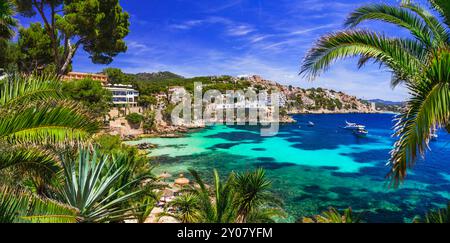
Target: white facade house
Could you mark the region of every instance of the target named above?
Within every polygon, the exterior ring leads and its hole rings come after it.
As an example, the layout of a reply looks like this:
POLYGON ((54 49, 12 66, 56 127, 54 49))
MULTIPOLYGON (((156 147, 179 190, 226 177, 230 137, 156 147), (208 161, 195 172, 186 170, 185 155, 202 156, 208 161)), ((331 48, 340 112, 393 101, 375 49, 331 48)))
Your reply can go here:
POLYGON ((139 98, 139 93, 137 90, 133 89, 132 85, 113 84, 111 84, 104 86, 107 90, 111 91, 113 97, 113 101, 112 99, 114 105, 122 105, 137 106, 138 96, 139 98))

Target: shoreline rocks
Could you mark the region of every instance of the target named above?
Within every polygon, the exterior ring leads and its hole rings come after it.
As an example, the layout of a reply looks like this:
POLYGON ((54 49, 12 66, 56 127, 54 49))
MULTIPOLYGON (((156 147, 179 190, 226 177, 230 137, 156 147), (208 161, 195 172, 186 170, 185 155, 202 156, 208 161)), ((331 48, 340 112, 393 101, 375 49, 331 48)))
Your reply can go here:
POLYGON ((136 145, 138 149, 143 150, 153 149, 159 147, 155 144, 147 143, 144 143, 136 145))

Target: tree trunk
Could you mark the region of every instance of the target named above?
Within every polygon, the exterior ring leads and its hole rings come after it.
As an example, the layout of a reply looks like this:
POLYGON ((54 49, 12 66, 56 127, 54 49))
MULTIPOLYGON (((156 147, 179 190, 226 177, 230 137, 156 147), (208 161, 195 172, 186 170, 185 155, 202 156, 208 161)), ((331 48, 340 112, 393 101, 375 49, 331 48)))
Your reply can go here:
POLYGON ((58 74, 63 75, 66 73, 70 63, 73 57, 73 53, 75 52, 70 51, 66 58, 65 59, 64 63, 60 69, 58 74))
POLYGON ((66 42, 67 49, 67 53, 64 58, 64 64, 63 62, 62 66, 58 67, 58 74, 60 75, 64 75, 67 71, 68 68, 79 45, 79 42, 76 43, 75 46, 72 46, 69 39, 67 39, 66 42))

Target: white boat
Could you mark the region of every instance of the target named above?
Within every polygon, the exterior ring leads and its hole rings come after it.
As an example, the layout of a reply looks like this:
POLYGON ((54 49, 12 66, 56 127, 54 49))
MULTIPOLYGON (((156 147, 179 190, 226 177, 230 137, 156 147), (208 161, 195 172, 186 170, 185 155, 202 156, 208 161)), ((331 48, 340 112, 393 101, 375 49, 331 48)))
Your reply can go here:
POLYGON ((315 125, 313 122, 309 121, 308 124, 309 127, 314 127, 315 125))
POLYGON ((350 130, 356 130, 360 129, 364 130, 366 128, 364 127, 366 126, 355 123, 350 123, 346 121, 346 126, 342 128, 350 130))
POLYGON ((365 129, 357 129, 353 130, 353 132, 356 136, 363 137, 367 136, 369 132, 365 129))

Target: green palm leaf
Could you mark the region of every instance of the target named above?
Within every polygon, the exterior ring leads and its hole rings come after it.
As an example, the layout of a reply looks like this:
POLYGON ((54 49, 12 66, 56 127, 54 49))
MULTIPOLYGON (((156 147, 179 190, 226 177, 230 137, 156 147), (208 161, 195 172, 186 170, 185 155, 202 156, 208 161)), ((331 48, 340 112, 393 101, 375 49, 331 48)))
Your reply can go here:
POLYGON ((73 223, 77 222, 77 210, 52 200, 39 197, 22 190, 12 189, 4 187, 0 187, 0 223, 26 222, 41 223, 73 223))
MULTIPOLYGON (((247 222, 247 218, 252 211, 256 209, 258 210, 263 206, 269 203, 274 205, 280 202, 267 190, 271 187, 271 183, 266 177, 264 169, 258 169, 251 172, 237 173, 233 181, 236 194, 234 203, 238 211, 239 216, 238 221, 243 222, 247 222)), ((266 213, 272 212, 274 210, 268 210, 266 213)))
POLYGON ((199 186, 199 188, 193 188, 192 193, 198 196, 202 222, 209 223, 231 223, 236 222, 237 211, 233 205, 233 199, 234 191, 232 183, 234 177, 234 173, 230 174, 225 182, 221 181, 217 170, 214 170, 213 177, 214 189, 211 194, 200 177, 196 171, 190 170, 191 173, 199 186))
POLYGON ((18 21, 11 16, 14 14, 13 4, 9 1, 1 1, 0 4, 0 39, 2 38, 6 39, 10 39, 14 36, 14 32, 13 27, 17 27, 18 21))
POLYGON ((419 154, 423 156, 427 149, 430 138, 431 132, 435 127, 444 127, 449 123, 450 115, 450 52, 444 51, 432 61, 431 67, 426 71, 426 78, 421 82, 408 84, 409 88, 412 92, 413 97, 408 103, 408 109, 398 117, 398 122, 395 128, 396 134, 399 138, 395 145, 395 149, 392 152, 390 163, 392 167, 392 171, 390 175, 393 180, 393 184, 396 185, 406 177, 407 168, 413 166, 419 154))
POLYGON ((169 216, 174 218, 178 220, 182 223, 201 223, 201 216, 199 204, 199 200, 198 196, 192 193, 185 193, 177 197, 172 201, 167 204, 167 207, 174 207, 178 209, 175 213, 171 213, 165 212, 158 216, 169 216))
POLYGON ((313 218, 303 218, 302 222, 305 223, 356 223, 360 223, 361 221, 360 216, 354 214, 351 208, 345 209, 342 215, 337 209, 333 208, 329 208, 329 210, 328 211, 324 211, 322 214, 314 216, 313 218))
POLYGON ((61 90, 62 86, 60 80, 55 76, 48 75, 34 76, 20 76, 16 75, 6 80, 0 84, 0 107, 4 108, 9 107, 16 105, 22 105, 33 101, 40 100, 44 100, 48 98, 52 98, 57 99, 63 97, 61 90))
POLYGON ((373 59, 389 67, 393 70, 397 77, 404 79, 415 76, 422 66, 422 60, 425 54, 423 48, 416 42, 399 39, 392 39, 381 36, 375 33, 364 31, 355 31, 349 30, 332 34, 322 37, 308 53, 303 63, 301 74, 304 74, 311 79, 315 78, 337 60, 345 58, 359 56, 373 59))
POLYGON ((425 215, 425 223, 440 223, 438 224, 446 223, 450 223, 450 202, 447 206, 447 208, 436 210, 438 211, 431 211, 425 215))
POLYGON ((416 14, 421 18, 422 18, 433 34, 434 39, 433 40, 433 46, 434 48, 439 47, 441 47, 449 42, 450 38, 450 35, 446 28, 443 26, 437 18, 425 9, 421 7, 418 5, 410 3, 405 3, 401 6, 412 11, 416 14))
POLYGON ((51 100, 40 103, 39 107, 37 103, 29 105, 18 112, 12 112, 5 114, 0 119, 0 140, 4 140, 13 143, 21 144, 25 143, 40 144, 62 143, 70 141, 81 141, 86 139, 91 134, 98 130, 99 123, 92 118, 81 106, 74 102, 68 101, 51 100))
POLYGON ((442 16, 445 20, 445 23, 448 25, 446 26, 450 26, 450 2, 446 0, 429 0, 429 1, 435 10, 437 10, 442 16))
POLYGON ((0 146, 0 170, 11 168, 13 168, 15 173, 20 173, 21 175, 28 174, 33 176, 37 176, 41 178, 47 179, 51 179, 61 168, 59 162, 51 152, 44 149, 26 146, 20 146, 6 147, 0 146))
POLYGON ((365 20, 378 20, 394 24, 401 27, 405 28, 411 32, 413 36, 414 36, 423 43, 428 46, 431 46, 432 32, 430 28, 422 19, 415 15, 410 11, 393 6, 382 4, 375 4, 373 5, 364 6, 355 10, 346 21, 345 25, 352 28, 355 27, 365 20))

